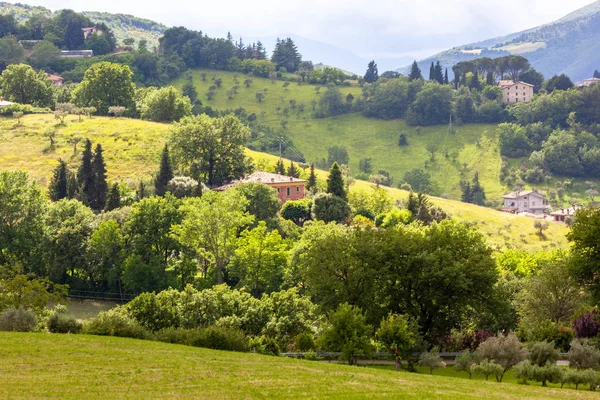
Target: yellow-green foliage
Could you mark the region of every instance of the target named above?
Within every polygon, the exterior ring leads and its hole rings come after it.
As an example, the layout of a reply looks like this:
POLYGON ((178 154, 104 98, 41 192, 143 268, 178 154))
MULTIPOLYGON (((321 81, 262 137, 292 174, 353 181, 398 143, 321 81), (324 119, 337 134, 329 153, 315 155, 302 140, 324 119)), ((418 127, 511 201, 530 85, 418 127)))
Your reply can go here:
POLYGON ((0 398, 30 398, 93 399, 119 398, 138 399, 159 398, 268 399, 325 398, 464 399, 596 399, 598 394, 589 391, 531 386, 415 374, 372 368, 357 367, 245 353, 218 351, 149 341, 79 335, 0 333, 0 383, 0 398))
POLYGON ((67 116, 64 126, 50 114, 30 115, 21 118, 21 124, 17 125, 17 120, 12 118, 0 118, 0 169, 24 169, 43 186, 47 186, 53 170, 60 157, 67 162, 70 168, 74 170, 78 167, 85 139, 90 139, 94 144, 98 143, 102 144, 108 172, 109 180, 126 182, 134 185, 139 178, 148 178, 156 173, 161 149, 167 139, 168 125, 132 119, 119 118, 94 117, 90 119, 84 116, 80 123, 77 116, 67 116), (56 130, 55 150, 49 148, 50 141, 43 134, 50 130, 56 130), (80 137, 85 138, 77 146, 77 155, 74 155, 74 146, 68 142, 71 137, 80 137))
MULTIPOLYGON (((77 155, 73 157, 73 145, 69 144, 69 138, 79 136, 103 145, 109 181, 128 183, 133 189, 140 178, 148 179, 157 173, 161 150, 168 136, 169 125, 124 118, 84 117, 80 123, 77 116, 67 116, 65 125, 57 125, 58 121, 49 115, 30 115, 22 117, 20 126, 15 118, 0 118, 0 169, 22 169, 28 171, 42 186, 47 187, 53 169, 61 158, 68 162, 70 168, 75 170, 79 164, 83 142, 79 142, 77 155), (44 136, 44 132, 50 129, 56 129, 56 150, 49 150, 49 139, 44 136)), ((488 239, 488 243, 493 246, 530 249, 538 249, 556 247, 563 248, 567 246, 566 237, 567 229, 564 225, 550 224, 550 228, 545 232, 546 238, 540 238, 533 227, 534 220, 448 199, 432 198, 433 203, 441 207, 455 219, 472 222, 488 239)), ((254 159, 259 168, 273 171, 278 157, 248 150, 247 154, 254 159)), ((397 189, 387 188, 394 200, 406 200, 408 192, 397 189)), ((373 186, 370 182, 357 181, 351 188, 370 190, 373 186)), ((327 172, 317 171, 320 180, 325 180, 327 172)), ((308 170, 303 172, 303 176, 307 177, 308 170)))

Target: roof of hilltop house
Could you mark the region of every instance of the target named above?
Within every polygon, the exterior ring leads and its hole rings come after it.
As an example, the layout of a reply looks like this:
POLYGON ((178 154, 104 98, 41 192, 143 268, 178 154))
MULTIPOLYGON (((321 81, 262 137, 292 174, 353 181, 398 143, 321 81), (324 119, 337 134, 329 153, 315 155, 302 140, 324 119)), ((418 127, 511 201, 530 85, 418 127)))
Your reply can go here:
POLYGON ((522 85, 533 87, 534 87, 534 85, 524 82, 521 81, 517 82, 516 83, 511 80, 500 80, 498 84, 498 86, 502 88, 512 86, 517 84, 522 85))
POLYGON ((574 206, 574 207, 563 209, 558 210, 554 212, 550 213, 550 215, 555 216, 568 216, 573 215, 579 210, 583 208, 582 206, 574 206))
POLYGON ((536 191, 516 191, 518 192, 513 192, 503 196, 503 198, 508 199, 515 199, 520 197, 525 196, 532 194, 536 194, 542 196, 544 195, 536 191))
POLYGON ((4 100, 4 98, 0 96, 0 107, 6 107, 16 103, 14 103, 9 101, 4 100))
POLYGON ((271 184, 299 183, 305 183, 306 181, 301 179, 268 172, 258 171, 251 175, 239 180, 230 183, 214 189, 220 191, 228 189, 234 186, 239 183, 249 183, 254 182, 258 183, 271 184))
POLYGON ((58 81, 62 81, 65 79, 61 77, 60 76, 51 74, 47 74, 47 77, 54 82, 58 81))

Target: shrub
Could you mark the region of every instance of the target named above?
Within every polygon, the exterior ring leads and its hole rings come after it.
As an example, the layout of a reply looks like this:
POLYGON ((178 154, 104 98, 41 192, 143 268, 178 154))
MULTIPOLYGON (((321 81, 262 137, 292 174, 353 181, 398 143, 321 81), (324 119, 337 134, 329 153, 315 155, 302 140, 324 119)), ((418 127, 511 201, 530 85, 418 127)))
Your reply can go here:
POLYGON ((567 356, 571 367, 583 370, 586 369, 596 369, 600 367, 600 351, 586 342, 575 339, 571 343, 571 347, 567 356))
POLYGON ((0 315, 0 331, 19 332, 31 332, 36 330, 38 322, 35 314, 31 311, 20 308, 17 309, 13 308, 9 308, 0 315))
POLYGON ((191 346, 194 341, 199 335, 200 330, 194 329, 186 329, 176 328, 170 327, 159 331, 154 334, 154 340, 166 343, 187 345, 191 346))
POLYGON ((507 336, 499 335, 488 339, 479 346, 476 352, 476 357, 479 359, 488 359, 493 361, 502 366, 503 372, 496 375, 498 382, 502 382, 504 374, 510 369, 525 359, 527 352, 523 347, 516 335, 510 332, 507 336))
POLYGON ((249 346, 250 350, 256 353, 266 355, 279 356, 280 352, 279 346, 276 340, 270 337, 262 336, 263 337, 254 338, 250 340, 249 346))
POLYGON ((528 380, 533 380, 534 370, 535 366, 528 360, 525 360, 515 366, 515 377, 523 384, 527 384, 528 380))
POLYGON ((529 351, 528 358, 530 362, 534 365, 541 367, 549 363, 554 364, 560 357, 559 353, 554 346, 554 342, 535 342, 530 344, 528 349, 529 351))
POLYGON ((430 375, 432 375, 434 369, 442 369, 446 367, 446 364, 439 355, 439 348, 435 347, 429 352, 425 352, 420 355, 419 360, 419 366, 425 367, 429 369, 430 375))
POLYGON ((594 308, 593 310, 583 313, 576 318, 573 322, 573 326, 576 332, 577 338, 592 338, 598 335, 600 331, 600 317, 598 309, 594 308))
POLYGON ((52 333, 69 334, 77 334, 82 331, 83 325, 80 321, 75 318, 71 316, 66 315, 62 312, 55 311, 48 320, 47 325, 48 330, 52 333))
POLYGON ((175 290, 167 290, 157 294, 151 293, 143 293, 136 297, 123 308, 126 313, 146 329, 153 331, 158 331, 166 328, 179 326, 179 320, 177 312, 177 302, 180 296, 179 292, 175 290))
POLYGON ((555 364, 547 364, 543 366, 538 366, 534 365, 532 371, 532 380, 542 383, 542 386, 547 386, 547 382, 554 383, 560 383, 565 372, 564 368, 559 366, 555 364))
POLYGON ((475 362, 474 357, 468 350, 464 350, 455 360, 454 370, 458 372, 464 372, 468 373, 470 379, 472 378, 473 370, 474 365, 475 367, 475 362))
POLYGON ((586 383, 586 377, 583 372, 585 371, 569 368, 563 375, 560 381, 561 385, 561 389, 565 384, 570 384, 575 385, 576 391, 579 385, 586 383))
POLYGON ((302 333, 295 337, 295 346, 297 351, 306 352, 311 351, 309 350, 314 350, 316 346, 313 337, 313 335, 309 333, 302 333))
POLYGON ((582 383, 589 384, 590 386, 590 390, 591 390, 595 391, 596 389, 600 384, 600 374, 599 372, 592 369, 588 369, 580 372, 582 376, 584 382, 582 383))
POLYGON ((490 361, 486 359, 477 364, 473 368, 473 373, 485 376, 487 382, 489 380, 489 376, 495 376, 497 377, 503 373, 504 368, 500 365, 496 364, 494 361, 490 361))
POLYGON ((198 336, 193 340, 192 345, 197 347, 201 347, 219 350, 223 350, 244 352, 248 350, 248 340, 241 330, 229 328, 213 326, 200 330, 198 336))
POLYGON ((96 317, 91 319, 84 324, 84 333, 92 335, 124 337, 142 339, 149 337, 147 331, 137 322, 124 313, 121 307, 117 307, 106 312, 102 312, 96 317))

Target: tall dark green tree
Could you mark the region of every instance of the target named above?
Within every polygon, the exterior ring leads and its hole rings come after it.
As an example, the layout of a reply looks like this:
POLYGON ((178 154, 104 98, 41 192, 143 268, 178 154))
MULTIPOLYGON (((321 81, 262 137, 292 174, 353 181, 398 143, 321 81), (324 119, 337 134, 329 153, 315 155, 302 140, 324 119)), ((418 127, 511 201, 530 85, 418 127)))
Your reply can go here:
POLYGON ((109 191, 104 210, 107 211, 111 211, 117 209, 121 207, 121 197, 119 188, 117 183, 114 183, 111 187, 109 191))
POLYGON ((287 176, 298 178, 300 175, 300 171, 295 165, 293 161, 292 161, 287 171, 287 176))
POLYGON ((444 84, 449 84, 448 69, 448 68, 445 69, 444 78, 444 84))
POLYGON ((81 48, 84 45, 85 41, 84 35, 82 29, 84 27, 81 18, 77 17, 74 17, 69 20, 65 29, 64 40, 64 44, 68 49, 73 50, 81 48))
POLYGON ((78 187, 79 185, 80 196, 83 203, 90 205, 90 202, 93 195, 94 187, 94 173, 92 165, 93 158, 92 145, 91 140, 86 139, 84 151, 83 150, 81 164, 78 170, 77 177, 78 187))
POLYGON ((69 173, 66 162, 60 159, 59 164, 55 169, 50 183, 49 192, 51 200, 56 201, 67 198, 69 197, 68 188, 68 178, 69 173))
POLYGON ((169 154, 168 145, 165 145, 161 157, 160 168, 157 176, 155 180, 155 194, 158 196, 164 196, 167 190, 167 184, 174 176, 170 161, 169 154))
POLYGON ((306 189, 309 191, 316 191, 317 187, 317 179, 316 177, 314 163, 312 163, 310 167, 310 173, 308 181, 306 185, 306 189))
POLYGON ((438 60, 434 67, 434 78, 438 83, 443 84, 444 82, 444 76, 443 69, 439 61, 438 60))
POLYGON ((364 77, 365 82, 369 83, 373 83, 377 81, 379 77, 377 65, 373 59, 368 65, 368 67, 364 77))
POLYGON ((420 69, 418 64, 415 59, 411 67, 411 71, 409 75, 409 81, 413 81, 419 79, 423 79, 423 77, 420 69))
POLYGON ((429 80, 431 81, 435 80, 435 66, 433 60, 430 66, 429 76, 429 80))
POLYGON ((186 79, 186 83, 184 84, 182 88, 182 92, 183 96, 187 96, 190 100, 193 105, 198 98, 198 94, 195 86, 192 79, 186 79))
POLYGON ((108 190, 107 178, 106 174, 107 174, 105 163, 103 156, 103 151, 102 147, 99 143, 96 148, 93 160, 92 167, 94 184, 93 189, 93 196, 90 202, 90 206, 93 210, 100 211, 105 208, 108 190))
POLYGON ((278 37, 272 57, 272 61, 276 66, 279 71, 283 67, 289 72, 295 72, 298 68, 302 60, 300 55, 295 44, 292 39, 288 37, 287 39, 281 41, 278 37))
POLYGON ((286 170, 284 164, 283 159, 280 158, 277 162, 276 166, 276 170, 275 172, 280 175, 284 175, 286 174, 286 170))
POLYGON ((329 172, 327 180, 327 193, 337 196, 345 200, 347 199, 347 195, 341 170, 337 162, 334 162, 329 172))

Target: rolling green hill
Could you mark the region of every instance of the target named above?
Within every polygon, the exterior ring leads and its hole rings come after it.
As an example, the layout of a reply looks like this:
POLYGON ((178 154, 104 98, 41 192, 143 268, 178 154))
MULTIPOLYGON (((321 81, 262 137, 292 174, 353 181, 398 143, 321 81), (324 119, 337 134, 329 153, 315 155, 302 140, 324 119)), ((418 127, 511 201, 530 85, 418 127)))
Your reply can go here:
MULTIPOLYGON (((111 29, 119 43, 122 43, 125 38, 133 38, 137 42, 143 39, 148 41, 149 47, 158 46, 158 40, 167 28, 165 25, 156 22, 126 14, 114 14, 98 12, 82 12, 81 14, 87 17, 94 23, 104 23, 111 29)), ((9 14, 14 16, 18 23, 22 23, 29 19, 33 15, 39 14, 47 16, 52 16, 54 12, 44 7, 27 5, 25 4, 0 2, 0 14, 9 14)))
MULTIPOLYGON (((259 122, 281 130, 281 121, 288 121, 286 128, 282 131, 293 140, 295 146, 309 163, 327 157, 327 148, 336 145, 345 146, 349 152, 351 172, 356 175, 359 171, 359 161, 363 158, 372 158, 374 172, 380 169, 387 169, 394 179, 394 184, 403 182, 404 173, 414 168, 425 169, 437 184, 439 193, 446 197, 460 199, 460 179, 471 178, 477 170, 490 199, 504 195, 506 189, 499 181, 501 158, 498 151, 497 138, 494 125, 468 125, 455 127, 455 134, 448 134, 448 126, 423 127, 419 129, 407 126, 403 120, 386 121, 375 119, 368 119, 359 114, 345 115, 331 118, 317 119, 312 118, 311 100, 317 101, 326 89, 322 87, 318 95, 316 85, 291 83, 287 89, 283 87, 283 82, 254 77, 249 88, 244 85, 245 75, 225 71, 195 70, 192 75, 202 103, 217 109, 233 109, 242 107, 250 113, 255 113, 259 122), (216 96, 210 101, 205 97, 209 87, 214 85, 213 77, 223 79, 222 87, 216 90, 216 96), (427 147, 430 143, 438 147, 435 162, 430 162, 427 147), (227 93, 234 84, 236 75, 239 82, 238 94, 229 100, 227 93), (300 112, 290 106, 290 99, 305 105, 305 112, 300 112), (401 133, 407 134, 408 146, 398 147, 398 138, 401 133), (450 153, 458 151, 456 162, 444 156, 444 148, 450 153), (256 100, 256 92, 267 89, 265 98, 261 103, 256 100), (290 111, 288 117, 283 114, 285 107, 290 111), (206 73, 206 82, 201 79, 201 73, 206 73)), ((361 95, 361 88, 354 85, 350 87, 339 87, 343 97, 351 92, 356 99, 361 95)), ((185 81, 184 76, 173 83, 180 89, 185 81)))
POLYGON ((597 393, 581 390, 548 388, 426 375, 299 360, 242 353, 218 351, 147 341, 78 335, 0 333, 0 398, 61 398, 66 399, 145 398, 211 398, 215 399, 242 398, 335 398, 339 399, 358 398, 465 399, 596 399, 597 393))
MULTIPOLYGON (((574 81, 579 81, 591 77, 593 72, 600 67, 597 55, 600 50, 600 1, 596 1, 552 23, 508 35, 449 49, 420 61, 419 65, 423 71, 427 71, 431 62, 439 60, 446 67, 450 68, 459 61, 464 61, 482 57, 498 57, 510 54, 518 54, 528 58, 533 66, 548 78, 556 74, 566 73, 574 81)), ((407 72, 411 66, 405 66, 399 72, 407 72)))
MULTIPOLYGON (((77 169, 83 144, 79 144, 78 152, 75 156, 73 145, 69 144, 69 139, 74 136, 87 138, 103 145, 109 180, 127 183, 132 188, 136 187, 140 179, 150 179, 157 171, 161 150, 167 138, 169 125, 132 119, 97 117, 90 119, 86 118, 79 122, 77 116, 68 116, 65 125, 57 125, 52 114, 23 116, 20 126, 14 118, 0 118, 0 169, 24 169, 45 188, 48 184, 53 170, 60 158, 66 161, 71 169, 77 169), (49 140, 42 135, 47 129, 56 127, 55 150, 49 150, 49 140)), ((534 250, 553 247, 566 248, 567 244, 566 238, 567 228, 563 225, 551 224, 544 239, 536 235, 532 219, 518 216, 452 200, 433 197, 432 201, 458 220, 471 222, 485 235, 489 244, 498 248, 521 248, 534 250)), ((278 158, 272 155, 248 150, 248 154, 258 163, 274 166, 278 158)), ((408 193, 398 189, 388 188, 390 194, 397 200, 406 200, 408 193)), ((369 190, 373 185, 367 182, 359 180, 352 186, 352 190, 369 190)), ((320 179, 326 179, 326 171, 318 171, 320 179)))

